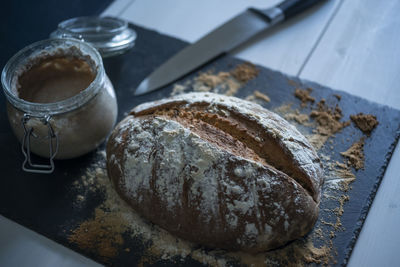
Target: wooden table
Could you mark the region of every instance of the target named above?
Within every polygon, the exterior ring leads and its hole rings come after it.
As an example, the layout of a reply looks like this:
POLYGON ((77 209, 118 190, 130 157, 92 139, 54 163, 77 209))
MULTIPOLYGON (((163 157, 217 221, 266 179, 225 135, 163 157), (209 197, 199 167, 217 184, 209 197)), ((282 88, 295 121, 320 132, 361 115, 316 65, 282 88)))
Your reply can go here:
MULTIPOLYGON (((324 4, 260 36, 254 40, 231 53, 237 57, 277 70, 360 96, 373 101, 400 109, 400 18, 397 13, 400 8, 400 1, 392 0, 379 1, 373 0, 329 0, 324 4)), ((277 0, 204 0, 200 1, 180 0, 117 0, 102 14, 116 16, 132 22, 190 42, 194 42, 209 31, 250 6, 265 8, 281 1, 277 0)), ((400 242, 400 202, 397 194, 400 190, 400 150, 397 146, 363 227, 349 262, 349 266, 400 266, 399 246, 400 242)), ((0 216, 0 265, 7 266, 93 266, 97 264, 0 216)))

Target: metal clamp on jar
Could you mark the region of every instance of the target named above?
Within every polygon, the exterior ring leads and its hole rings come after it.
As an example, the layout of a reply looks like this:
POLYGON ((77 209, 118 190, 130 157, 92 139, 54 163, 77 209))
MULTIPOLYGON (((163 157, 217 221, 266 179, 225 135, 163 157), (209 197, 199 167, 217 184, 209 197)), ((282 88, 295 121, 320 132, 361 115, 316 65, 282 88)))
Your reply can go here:
POLYGON ((117 33, 121 34, 122 26, 117 19, 105 18, 76 18, 59 24, 59 33, 61 27, 70 27, 61 31, 64 37, 67 32, 71 38, 74 32, 82 39, 58 38, 40 41, 24 48, 11 58, 3 69, 1 80, 7 101, 7 111, 10 124, 16 136, 21 143, 22 151, 25 158, 22 165, 23 170, 36 173, 50 173, 54 171, 54 159, 68 159, 80 156, 93 150, 104 141, 115 125, 117 117, 117 103, 114 88, 105 72, 100 52, 85 40, 91 36, 96 36, 92 29, 95 25, 100 36, 106 37, 110 49, 104 48, 104 41, 102 51, 108 55, 118 54, 118 46, 123 50, 132 47, 135 34, 131 32, 129 44, 125 43, 114 44, 110 34, 103 34, 110 31, 110 23, 114 23, 118 29, 117 33), (31 153, 47 158, 50 161, 46 164, 39 164, 32 161, 31 153), (85 36, 85 29, 90 36, 85 36))

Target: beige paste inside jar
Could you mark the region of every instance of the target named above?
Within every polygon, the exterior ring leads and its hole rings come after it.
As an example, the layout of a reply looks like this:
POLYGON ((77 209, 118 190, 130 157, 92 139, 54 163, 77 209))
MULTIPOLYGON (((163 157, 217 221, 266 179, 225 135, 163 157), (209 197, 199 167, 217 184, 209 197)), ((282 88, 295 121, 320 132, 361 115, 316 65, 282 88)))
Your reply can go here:
MULTIPOLYGON (((16 77, 13 87, 19 98, 32 103, 51 103, 61 101, 73 97, 90 86, 97 74, 97 67, 90 57, 79 54, 77 47, 66 49, 59 49, 53 54, 40 55, 31 59, 28 63, 16 72, 16 77)), ((55 159, 65 159, 77 157, 93 150, 104 141, 115 125, 117 117, 117 103, 113 86, 105 74, 99 85, 100 89, 90 100, 74 110, 51 116, 50 123, 59 139, 59 148, 55 159)), ((26 124, 26 128, 32 128, 35 135, 30 137, 30 151, 38 155, 49 158, 49 150, 48 126, 44 125, 40 118, 31 117, 26 124)), ((13 131, 21 143, 23 139, 24 133, 21 121, 25 113, 7 102, 7 109, 10 123, 13 131)), ((54 146, 56 140, 52 139, 54 146)))
POLYGON ((30 102, 39 103, 49 103, 61 101, 71 97, 77 94, 88 87, 95 77, 95 75, 88 63, 81 59, 76 57, 62 57, 58 56, 54 57, 45 58, 26 72, 23 73, 18 79, 18 95, 20 98, 30 102))

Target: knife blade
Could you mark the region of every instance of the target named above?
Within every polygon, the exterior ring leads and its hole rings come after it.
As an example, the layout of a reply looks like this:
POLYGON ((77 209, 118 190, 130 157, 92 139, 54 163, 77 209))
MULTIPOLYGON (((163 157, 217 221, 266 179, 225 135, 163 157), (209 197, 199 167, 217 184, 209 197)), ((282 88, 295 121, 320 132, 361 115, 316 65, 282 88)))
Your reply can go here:
POLYGON ((141 82, 135 91, 134 95, 141 95, 161 88, 175 81, 222 54, 230 51, 256 35, 278 23, 288 19, 323 0, 286 0, 278 5, 267 9, 262 9, 250 8, 243 12, 209 33, 194 43, 188 46, 173 56, 160 66, 141 82))

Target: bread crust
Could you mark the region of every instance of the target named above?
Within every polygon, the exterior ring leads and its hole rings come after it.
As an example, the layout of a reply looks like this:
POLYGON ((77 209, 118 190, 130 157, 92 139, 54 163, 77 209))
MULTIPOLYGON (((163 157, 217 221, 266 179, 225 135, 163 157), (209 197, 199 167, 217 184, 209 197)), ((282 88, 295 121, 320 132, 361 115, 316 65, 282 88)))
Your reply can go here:
POLYGON ((304 137, 292 126, 279 116, 255 104, 237 98, 208 93, 191 93, 159 101, 142 104, 133 109, 130 115, 119 123, 109 139, 107 146, 107 164, 109 176, 120 196, 145 218, 181 238, 210 247, 232 250, 241 250, 254 253, 282 246, 289 241, 303 236, 311 230, 318 216, 318 208, 323 177, 322 166, 315 151, 304 137))

